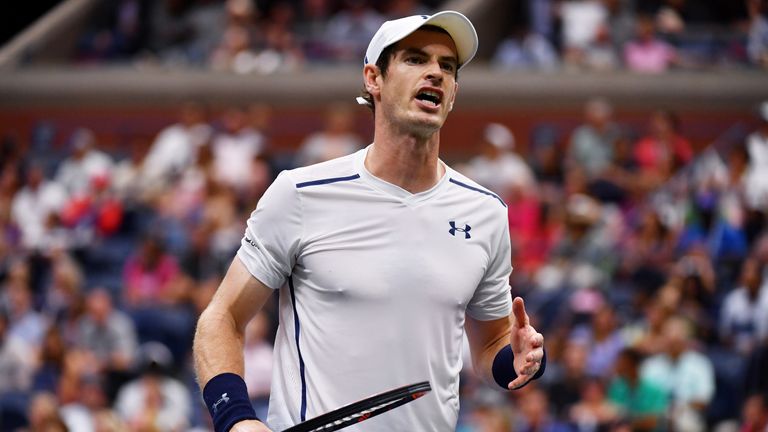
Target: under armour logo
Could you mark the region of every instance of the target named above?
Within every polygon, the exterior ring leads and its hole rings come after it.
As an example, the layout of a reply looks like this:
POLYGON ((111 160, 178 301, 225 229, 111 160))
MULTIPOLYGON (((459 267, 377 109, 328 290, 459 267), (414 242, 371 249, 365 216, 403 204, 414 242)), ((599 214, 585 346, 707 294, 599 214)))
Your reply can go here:
POLYGON ((217 412, 218 407, 220 404, 229 402, 230 398, 228 397, 228 393, 223 393, 221 397, 218 401, 213 404, 213 409, 214 413, 217 412))
POLYGON ((449 224, 451 228, 449 229, 449 233, 454 236, 456 236, 457 231, 465 234, 465 239, 467 239, 471 238, 471 236, 469 232, 471 230, 471 226, 467 224, 464 225, 464 228, 460 228, 456 227, 456 225, 455 221, 449 221, 449 224))

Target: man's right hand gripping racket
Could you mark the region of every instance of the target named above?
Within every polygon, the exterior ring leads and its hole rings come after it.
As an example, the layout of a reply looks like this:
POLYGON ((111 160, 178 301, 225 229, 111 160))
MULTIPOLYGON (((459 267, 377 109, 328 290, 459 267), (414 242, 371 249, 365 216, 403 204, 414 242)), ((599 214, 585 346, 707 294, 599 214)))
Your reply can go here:
POLYGON ((363 421, 413 401, 432 390, 428 380, 394 389, 372 396, 342 407, 296 425, 282 432, 325 432, 336 431, 346 427, 363 421))

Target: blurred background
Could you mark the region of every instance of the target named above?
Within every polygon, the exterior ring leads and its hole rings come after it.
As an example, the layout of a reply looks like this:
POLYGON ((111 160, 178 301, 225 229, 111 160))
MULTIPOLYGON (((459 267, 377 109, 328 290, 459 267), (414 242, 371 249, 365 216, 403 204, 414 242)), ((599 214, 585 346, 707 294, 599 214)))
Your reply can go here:
MULTIPOLYGON (((458 102, 441 136, 442 159, 503 197, 508 204, 513 257, 512 293, 524 296, 536 327, 545 334, 549 363, 546 376, 521 390, 507 394, 478 384, 468 365, 462 375, 461 432, 540 431, 765 431, 768 426, 768 84, 768 0, 49 0, 23 6, 11 1, 3 3, 0 57, 0 431, 161 431, 212 430, 191 369, 191 342, 196 318, 208 302, 239 245, 247 217, 277 172, 351 153, 372 140, 371 112, 353 102, 361 87, 361 62, 368 40, 384 20, 443 9, 461 10, 475 22, 482 44, 476 61, 461 72, 458 102)), ((267 411, 277 296, 247 328, 246 378, 253 403, 261 417, 267 411)))

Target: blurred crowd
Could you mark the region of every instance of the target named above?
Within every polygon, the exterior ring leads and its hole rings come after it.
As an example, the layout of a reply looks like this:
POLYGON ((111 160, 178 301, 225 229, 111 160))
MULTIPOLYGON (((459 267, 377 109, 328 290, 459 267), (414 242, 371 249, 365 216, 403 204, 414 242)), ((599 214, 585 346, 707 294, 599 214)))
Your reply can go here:
MULTIPOLYGON (((507 201, 513 254, 512 293, 523 295, 536 327, 545 334, 549 364, 543 379, 509 394, 479 384, 465 360, 460 432, 556 431, 765 431, 768 417, 768 102, 760 107, 756 128, 735 141, 695 151, 674 112, 660 111, 648 114, 647 126, 635 131, 616 120, 611 102, 598 98, 586 102, 583 122, 560 139, 545 128, 522 144, 506 124, 489 123, 470 147, 476 155, 453 165, 507 201)), ((167 431, 210 430, 211 426, 191 369, 191 344, 196 318, 210 299, 240 243, 248 215, 278 171, 345 155, 368 144, 356 129, 354 113, 346 106, 329 106, 322 128, 306 136, 296 152, 278 155, 270 148, 270 109, 264 106, 230 107, 214 113, 191 102, 180 108, 177 121, 161 129, 148 146, 127 146, 107 151, 92 131, 81 127, 60 143, 46 127, 33 132, 28 142, 7 135, 0 149, 0 429, 38 431, 167 431)), ((264 417, 268 404, 276 313, 274 296, 264 311, 248 325, 245 346, 246 381, 257 414, 264 417)))
MULTIPOLYGON (((360 64, 368 42, 384 20, 434 11, 441 1, 393 0, 380 1, 362 0, 102 0, 79 38, 75 56, 77 62, 131 62, 140 65, 153 65, 208 68, 213 70, 265 74, 296 70, 309 65, 360 64)), ((490 65, 503 70, 575 70, 604 71, 622 69, 643 73, 659 73, 672 69, 698 69, 768 68, 768 0, 519 0, 508 3, 509 17, 498 16, 506 33, 497 43, 490 65)))

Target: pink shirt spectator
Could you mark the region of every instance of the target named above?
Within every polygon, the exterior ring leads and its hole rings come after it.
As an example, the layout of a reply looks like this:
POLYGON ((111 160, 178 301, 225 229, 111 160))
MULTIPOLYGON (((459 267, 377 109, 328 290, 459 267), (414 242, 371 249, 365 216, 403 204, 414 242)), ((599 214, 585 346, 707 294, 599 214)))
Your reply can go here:
POLYGON ((669 69, 670 66, 676 57, 676 51, 672 46, 662 41, 656 39, 647 41, 632 41, 627 43, 624 50, 625 63, 628 68, 633 71, 645 73, 662 73, 669 69))
POLYGON ((172 283, 179 274, 179 268, 175 258, 169 255, 164 255, 158 258, 156 265, 151 268, 148 267, 142 257, 137 255, 129 259, 126 264, 124 271, 124 284, 128 303, 135 306, 161 303, 168 297, 172 283))

